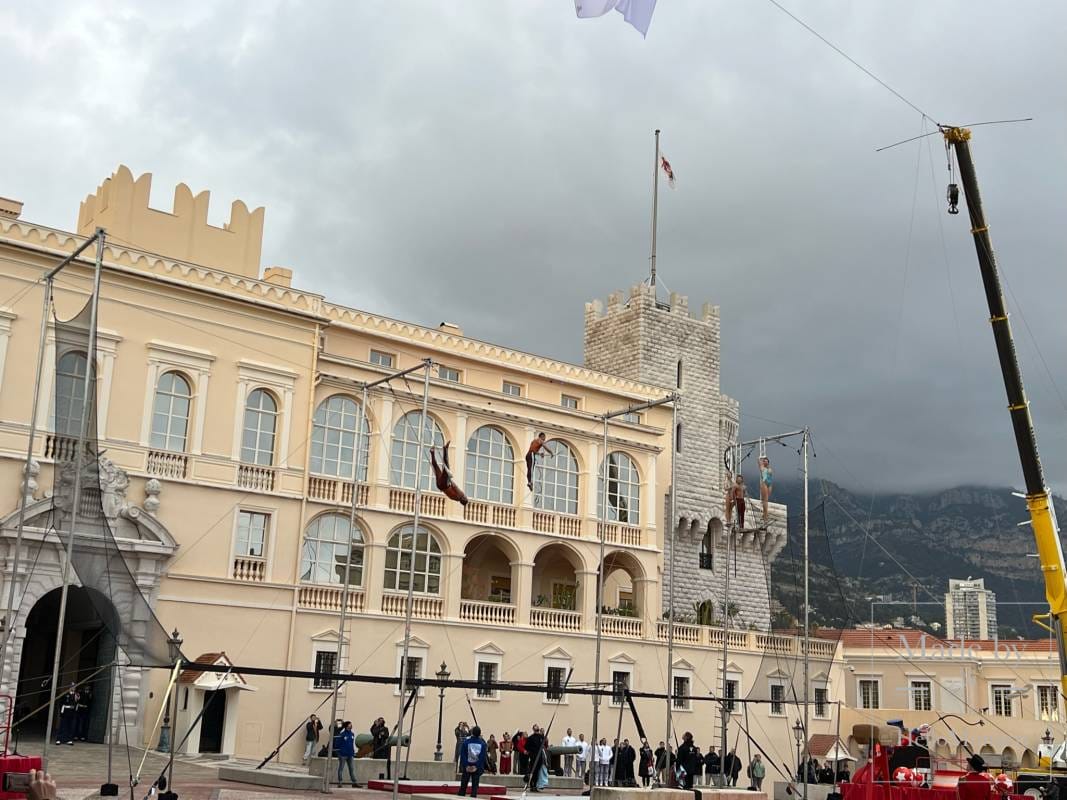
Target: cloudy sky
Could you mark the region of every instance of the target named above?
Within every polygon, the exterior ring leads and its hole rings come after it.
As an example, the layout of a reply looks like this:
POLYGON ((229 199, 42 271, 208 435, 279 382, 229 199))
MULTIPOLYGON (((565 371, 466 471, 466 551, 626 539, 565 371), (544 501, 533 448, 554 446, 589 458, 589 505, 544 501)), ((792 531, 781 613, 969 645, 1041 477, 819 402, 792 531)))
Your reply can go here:
MULTIPOLYGON (((234 196, 267 208, 264 262, 292 267, 298 284, 344 303, 427 324, 455 320, 476 337, 580 363, 583 302, 642 280, 647 270, 654 128, 678 175, 678 188, 662 195, 658 262, 662 286, 723 307, 723 389, 741 401, 746 435, 781 430, 776 422, 813 427, 819 473, 861 491, 934 488, 962 483, 1018 484, 1021 480, 965 215, 944 215, 945 157, 938 136, 876 154, 875 148, 923 132, 924 119, 764 0, 661 0, 646 41, 618 16, 577 21, 571 0, 374 0, 254 3, 18 3, 0 7, 0 73, 7 79, 0 194, 25 200, 24 218, 72 229, 80 200, 120 163, 154 175, 153 206, 169 208, 175 182, 213 191, 212 221, 222 223, 234 196)), ((1033 116, 1032 123, 976 128, 973 146, 1046 463, 1054 489, 1067 490, 1067 346, 1064 319, 1067 120, 1067 6, 1058 3, 781 0, 787 6, 939 121, 962 122, 1033 116)))

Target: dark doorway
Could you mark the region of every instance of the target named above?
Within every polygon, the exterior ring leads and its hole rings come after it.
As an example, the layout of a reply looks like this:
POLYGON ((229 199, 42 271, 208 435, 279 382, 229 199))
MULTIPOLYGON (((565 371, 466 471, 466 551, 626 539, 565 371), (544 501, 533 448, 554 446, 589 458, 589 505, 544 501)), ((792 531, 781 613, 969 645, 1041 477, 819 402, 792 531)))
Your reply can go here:
POLYGON ((222 748, 225 714, 225 690, 205 691, 204 702, 204 712, 200 724, 201 728, 199 746, 199 753, 222 753, 222 748))
MULTIPOLYGON (((72 586, 69 590, 59 673, 59 694, 73 683, 78 683, 80 690, 88 694, 89 715, 86 737, 89 741, 102 742, 106 737, 108 699, 110 695, 111 670, 103 667, 115 659, 115 641, 103 624, 86 589, 72 586)), ((55 649, 61 590, 55 589, 41 597, 29 612, 25 623, 26 637, 23 643, 19 671, 15 719, 25 719, 13 736, 42 736, 46 725, 51 678, 55 649)))

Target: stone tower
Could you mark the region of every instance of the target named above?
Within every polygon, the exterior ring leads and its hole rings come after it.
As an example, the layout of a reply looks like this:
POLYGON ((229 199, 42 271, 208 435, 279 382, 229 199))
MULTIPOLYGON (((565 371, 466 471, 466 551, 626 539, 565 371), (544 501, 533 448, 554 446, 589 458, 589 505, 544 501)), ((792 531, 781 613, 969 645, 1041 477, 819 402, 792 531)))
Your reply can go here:
MULTIPOLYGON (((626 299, 621 291, 609 295, 606 311, 599 300, 585 304, 584 356, 585 366, 680 392, 677 468, 677 501, 674 609, 678 619, 697 618, 699 605, 711 601, 717 625, 721 623, 726 564, 726 543, 723 513, 724 449, 738 440, 739 403, 720 392, 720 320, 718 307, 706 303, 697 319, 690 315, 687 297, 673 292, 668 304, 657 300, 653 287, 643 284, 632 287, 626 299)), ((731 624, 735 627, 767 629, 770 620, 769 565, 785 544, 785 509, 778 505, 771 510, 772 521, 767 531, 736 535, 732 544, 730 605, 737 608, 731 624)), ((673 537, 664 535, 663 609, 670 607, 667 568, 673 537)), ((753 460, 746 464, 751 493, 758 493, 753 460)), ((670 519, 669 497, 663 519, 670 519)))

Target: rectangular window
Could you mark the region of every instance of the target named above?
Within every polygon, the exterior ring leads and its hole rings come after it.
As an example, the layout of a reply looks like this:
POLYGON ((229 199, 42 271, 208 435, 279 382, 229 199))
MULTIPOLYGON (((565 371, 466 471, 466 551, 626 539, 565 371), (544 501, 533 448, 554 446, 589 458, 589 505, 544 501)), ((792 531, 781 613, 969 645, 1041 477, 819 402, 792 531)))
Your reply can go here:
POLYGON ((634 412, 629 412, 618 417, 618 421, 633 424, 640 424, 641 420, 641 414, 634 412))
MULTIPOLYGON (((406 680, 411 681, 419 679, 422 677, 422 665, 423 661, 421 657, 409 656, 407 660, 406 680)), ((410 684, 407 689, 410 691, 410 684)))
POLYGON ((394 356, 392 354, 377 350, 371 348, 369 360, 371 364, 381 366, 387 368, 394 368, 395 362, 394 356))
POLYGON ((495 699, 497 696, 497 691, 493 686, 497 679, 497 664, 493 662, 478 662, 477 667, 477 697, 482 698, 495 699))
POLYGON ((726 696, 726 708, 728 712, 733 713, 737 710, 737 705, 734 701, 738 696, 738 681, 734 679, 729 679, 725 682, 726 696))
POLYGON ((690 707, 690 678, 686 676, 674 676, 673 708, 677 709, 688 710, 690 707))
POLYGON ((714 570, 714 565, 713 554, 710 552, 701 552, 699 555, 699 568, 706 570, 714 570))
POLYGON ((824 718, 828 717, 828 690, 824 687, 814 687, 814 713, 817 718, 824 718))
POLYGON ((553 582, 552 589, 551 607, 557 609, 574 611, 576 608, 576 585, 565 583, 553 582))
POLYGON ((503 394, 515 397, 521 397, 523 393, 522 390, 522 385, 508 381, 504 381, 502 388, 503 394))
POLYGON ((1060 717, 1058 700, 1059 692, 1059 687, 1052 685, 1037 685, 1038 719, 1045 722, 1060 722, 1060 717))
POLYGON ((577 410, 580 406, 580 402, 579 398, 564 394, 561 397, 561 406, 568 409, 577 410))
POLYGON ((785 712, 785 688, 783 684, 772 683, 770 686, 770 714, 778 716, 784 716, 785 712))
POLYGON ((931 682, 927 680, 911 680, 909 692, 912 705, 912 710, 921 711, 930 711, 932 708, 932 689, 931 682))
POLYGON ((995 684, 991 685, 992 703, 993 712, 995 716, 1009 717, 1013 717, 1013 708, 1012 687, 1009 685, 995 684))
POLYGON ((337 653, 333 651, 317 651, 315 654, 315 666, 314 670, 316 674, 313 683, 313 688, 320 689, 329 690, 334 688, 334 681, 330 678, 324 677, 335 672, 337 663, 337 653))
POLYGON ((879 684, 877 680, 871 679, 861 679, 859 683, 860 707, 864 709, 880 709, 879 688, 879 684))
POLYGON ((461 380, 461 375, 460 370, 442 365, 439 366, 438 377, 442 380, 450 382, 459 383, 461 380))
POLYGON ((635 610, 633 594, 632 590, 626 590, 620 589, 618 593, 618 599, 617 606, 620 611, 625 611, 634 612, 635 610))
POLYGON ((489 600, 493 602, 498 602, 507 604, 511 603, 511 576, 490 576, 489 600))
POLYGON ((566 668, 558 666, 549 666, 547 669, 546 682, 548 688, 545 696, 546 700, 553 701, 562 701, 564 698, 563 688, 566 675, 566 668))
POLYGON ((630 686, 630 673, 626 671, 612 671, 612 689, 611 704, 617 706, 623 704, 625 690, 628 690, 630 686))
POLYGON ((238 511, 235 552, 236 556, 259 558, 265 558, 265 542, 269 523, 270 515, 266 513, 246 511, 238 511))

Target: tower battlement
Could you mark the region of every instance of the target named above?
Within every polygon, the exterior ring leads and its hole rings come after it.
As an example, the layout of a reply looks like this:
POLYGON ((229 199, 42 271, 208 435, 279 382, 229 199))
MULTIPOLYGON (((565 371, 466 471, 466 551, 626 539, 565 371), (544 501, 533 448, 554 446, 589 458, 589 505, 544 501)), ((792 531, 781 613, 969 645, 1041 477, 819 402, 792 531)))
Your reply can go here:
POLYGON ((207 223, 210 192, 205 190, 195 195, 185 183, 179 183, 175 189, 172 212, 154 209, 149 206, 152 175, 146 172, 136 179, 125 165, 121 166, 81 203, 77 227, 78 234, 89 235, 98 227, 105 228, 111 236, 134 247, 252 278, 259 278, 264 216, 263 206, 250 211, 244 201, 236 200, 231 205, 229 221, 221 228, 207 223))

